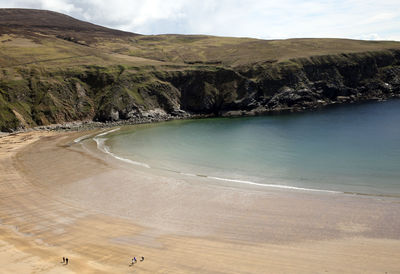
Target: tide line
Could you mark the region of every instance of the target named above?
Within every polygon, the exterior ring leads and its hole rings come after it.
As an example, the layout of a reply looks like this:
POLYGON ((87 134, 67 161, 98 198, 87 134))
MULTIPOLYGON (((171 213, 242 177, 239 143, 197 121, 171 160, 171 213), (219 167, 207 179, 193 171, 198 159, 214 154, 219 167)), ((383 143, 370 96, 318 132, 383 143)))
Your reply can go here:
POLYGON ((119 128, 115 128, 117 129, 110 130, 99 134, 94 137, 93 139, 96 143, 99 150, 109 155, 118 160, 131 164, 148 168, 152 168, 147 164, 143 163, 124 158, 117 155, 111 152, 108 146, 105 145, 105 141, 109 138, 98 138, 117 131, 121 129, 119 128))
POLYGON ((72 142, 76 143, 79 143, 84 140, 92 136, 94 134, 88 134, 90 135, 85 135, 77 138, 72 142))
POLYGON ((276 184, 265 184, 257 183, 250 181, 223 178, 210 176, 206 176, 207 178, 222 181, 232 182, 244 184, 260 186, 265 187, 275 188, 286 189, 304 191, 322 192, 329 193, 341 193, 343 192, 327 190, 314 189, 297 187, 284 185, 276 184))

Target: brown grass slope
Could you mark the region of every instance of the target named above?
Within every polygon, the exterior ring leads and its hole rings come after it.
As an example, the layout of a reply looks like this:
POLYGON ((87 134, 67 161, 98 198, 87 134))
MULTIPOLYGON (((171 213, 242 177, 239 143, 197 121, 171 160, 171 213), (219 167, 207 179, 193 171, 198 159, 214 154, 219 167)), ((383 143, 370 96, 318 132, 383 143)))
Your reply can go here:
POLYGON ((233 67, 263 62, 271 63, 280 62, 296 58, 301 58, 319 55, 326 55, 395 49, 400 49, 400 42, 382 41, 378 42, 374 41, 364 41, 345 39, 298 39, 276 40, 263 40, 247 38, 236 38, 204 36, 166 35, 160 35, 156 36, 139 36, 134 38, 136 49, 125 52, 127 54, 160 60, 169 61, 182 62, 191 64, 195 63, 221 64, 233 67))
POLYGON ((18 33, 22 35, 31 35, 37 33, 58 35, 66 37, 71 36, 83 41, 92 42, 89 38, 97 37, 118 37, 131 36, 135 34, 108 28, 82 21, 60 13, 45 10, 23 9, 0 9, 0 33, 18 33))
MULTIPOLYGON (((400 43, 391 41, 364 41, 345 39, 298 39, 276 40, 265 40, 246 38, 219 37, 202 35, 140 35, 107 28, 78 20, 66 15, 50 11, 25 9, 0 9, 0 34, 3 38, 2 52, 7 48, 6 37, 11 40, 26 38, 31 40, 35 44, 40 45, 47 38, 51 38, 54 43, 64 43, 64 47, 68 52, 68 47, 73 47, 73 44, 89 46, 105 52, 113 52, 129 56, 140 57, 166 62, 172 62, 181 64, 239 66, 264 62, 271 63, 284 61, 295 58, 308 57, 318 55, 325 55, 383 50, 390 49, 400 49, 400 43), (15 35, 10 37, 5 35, 15 35)), ((26 47, 22 42, 18 46, 18 40, 14 43, 10 43, 9 46, 26 47)), ((36 55, 38 51, 32 50, 32 56, 36 55)), ((115 63, 122 62, 118 58, 115 63)), ((83 55, 87 53, 83 49, 83 55)))

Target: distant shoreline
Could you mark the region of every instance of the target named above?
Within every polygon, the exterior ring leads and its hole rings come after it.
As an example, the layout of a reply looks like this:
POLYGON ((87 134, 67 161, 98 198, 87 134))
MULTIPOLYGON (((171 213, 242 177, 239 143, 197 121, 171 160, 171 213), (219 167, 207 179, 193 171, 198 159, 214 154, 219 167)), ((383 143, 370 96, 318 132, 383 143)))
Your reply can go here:
POLYGON ((121 126, 131 126, 143 124, 153 124, 163 122, 178 120, 193 120, 198 119, 221 118, 232 118, 247 117, 264 116, 277 115, 294 114, 305 113, 315 111, 322 111, 333 107, 344 106, 350 106, 356 104, 364 104, 374 102, 383 102, 389 100, 400 100, 400 96, 393 97, 380 99, 373 99, 351 102, 336 103, 318 107, 319 108, 305 108, 307 109, 292 108, 279 110, 275 110, 259 113, 232 113, 223 116, 207 114, 189 114, 182 116, 172 116, 168 115, 164 117, 151 117, 126 120, 122 120, 110 122, 101 122, 89 120, 73 121, 60 124, 53 124, 21 129, 11 132, 0 132, 0 137, 21 133, 35 131, 44 131, 67 132, 79 132, 105 128, 111 128, 121 126))

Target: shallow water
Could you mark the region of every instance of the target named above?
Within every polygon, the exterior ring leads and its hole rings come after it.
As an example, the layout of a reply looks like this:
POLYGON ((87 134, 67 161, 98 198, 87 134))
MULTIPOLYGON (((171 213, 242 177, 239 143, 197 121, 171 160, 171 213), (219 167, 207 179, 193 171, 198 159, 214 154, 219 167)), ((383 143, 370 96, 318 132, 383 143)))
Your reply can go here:
POLYGON ((314 112, 245 118, 225 118, 183 121, 176 121, 145 126, 127 127, 108 135, 107 145, 110 152, 121 159, 129 159, 133 164, 142 163, 153 168, 170 170, 176 172, 234 180, 238 183, 252 183, 314 189, 373 194, 400 195, 400 99, 384 102, 376 102, 354 105, 338 106, 314 112))

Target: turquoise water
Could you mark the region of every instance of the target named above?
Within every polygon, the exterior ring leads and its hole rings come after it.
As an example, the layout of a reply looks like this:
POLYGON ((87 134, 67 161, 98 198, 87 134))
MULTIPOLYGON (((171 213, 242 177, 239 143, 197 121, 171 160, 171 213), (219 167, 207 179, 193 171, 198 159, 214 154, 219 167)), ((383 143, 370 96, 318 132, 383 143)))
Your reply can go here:
POLYGON ((400 195, 400 99, 391 101, 339 106, 314 112, 245 118, 226 118, 185 121, 176 121, 147 126, 125 128, 111 134, 106 142, 111 152, 120 157, 147 164, 152 168, 169 170, 177 172, 266 184, 281 185, 305 188, 371 194, 381 194, 400 195))

